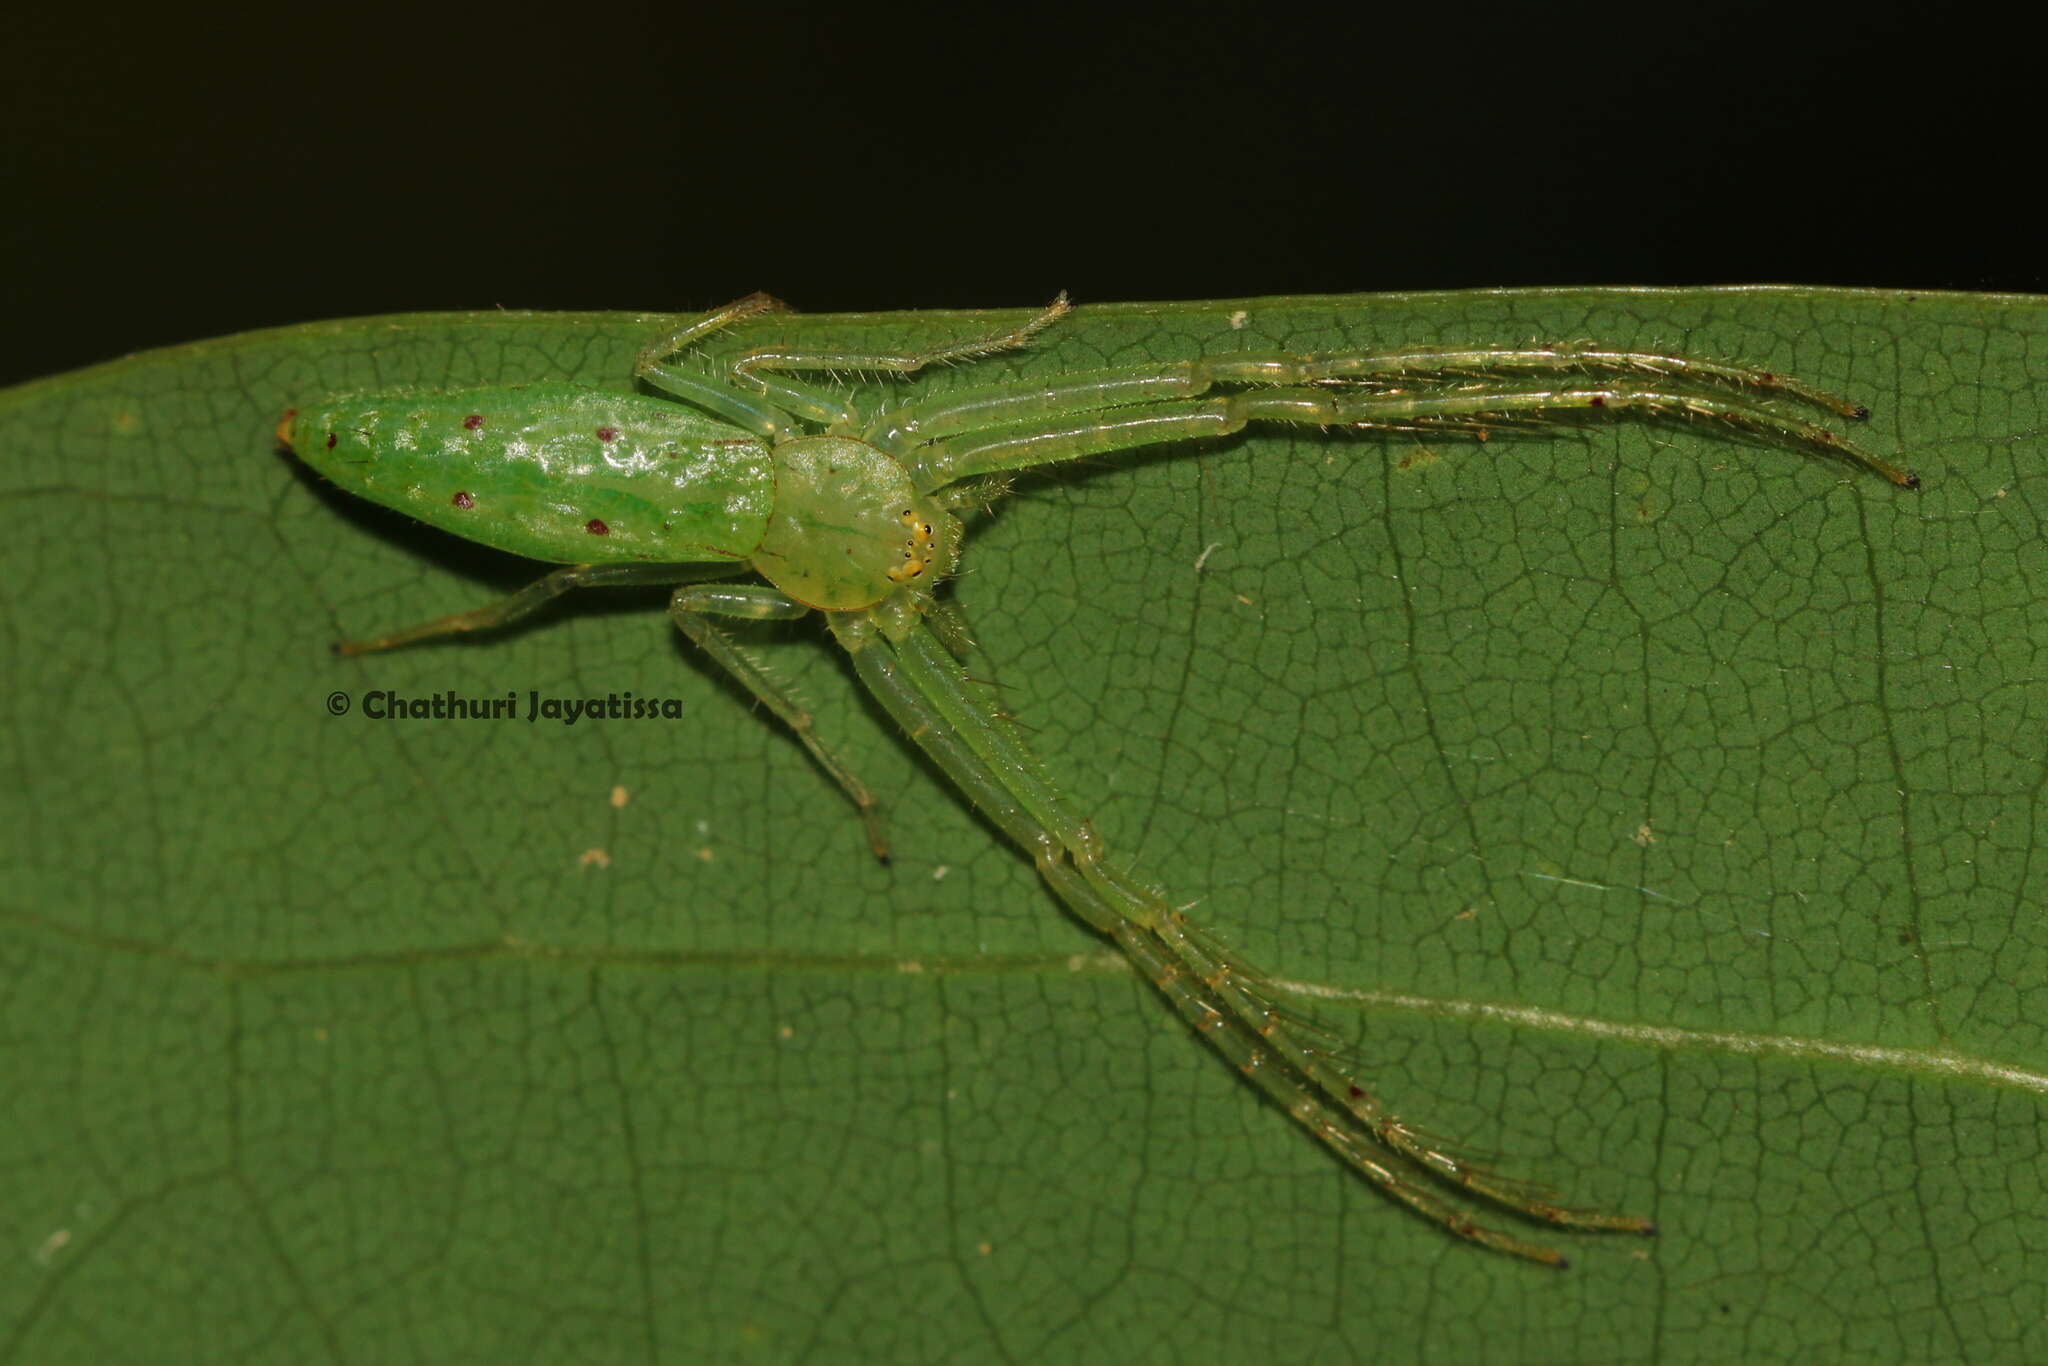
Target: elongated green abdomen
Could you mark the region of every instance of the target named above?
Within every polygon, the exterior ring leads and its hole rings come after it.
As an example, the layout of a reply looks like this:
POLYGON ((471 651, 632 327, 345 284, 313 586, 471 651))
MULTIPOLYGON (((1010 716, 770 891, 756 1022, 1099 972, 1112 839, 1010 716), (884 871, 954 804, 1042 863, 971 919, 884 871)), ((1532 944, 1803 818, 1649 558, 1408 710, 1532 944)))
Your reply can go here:
POLYGON ((686 563, 744 559, 760 544, 775 502, 775 466, 766 442, 674 402, 554 384, 434 393, 363 395, 325 401, 288 413, 278 432, 298 457, 345 489, 473 541, 546 562, 563 564, 636 560, 686 563))

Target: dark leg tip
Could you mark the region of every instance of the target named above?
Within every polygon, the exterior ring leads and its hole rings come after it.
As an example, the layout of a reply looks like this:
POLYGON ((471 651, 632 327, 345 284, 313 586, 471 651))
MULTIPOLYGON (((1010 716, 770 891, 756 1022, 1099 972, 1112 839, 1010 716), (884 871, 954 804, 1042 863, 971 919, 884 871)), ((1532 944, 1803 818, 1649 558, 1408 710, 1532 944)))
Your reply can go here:
POLYGON ((1647 1237, 1653 1237, 1657 1236, 1659 1231, 1656 1225, 1646 1223, 1640 1230, 1641 1235, 1647 1237))
POLYGON ((1561 1272, 1569 1270, 1571 1265, 1569 1259, 1563 1257, 1559 1257, 1554 1264, 1555 1269, 1561 1272))
POLYGON ((876 857, 879 864, 884 867, 892 866, 893 861, 892 856, 887 853, 877 853, 876 857))
POLYGON ((1921 482, 1917 473, 1908 473, 1905 480, 1904 487, 1911 490, 1917 490, 1921 487, 1921 482))
POLYGON ((1866 405, 1858 405, 1848 416, 1853 420, 1867 420, 1870 415, 1870 408, 1866 405))

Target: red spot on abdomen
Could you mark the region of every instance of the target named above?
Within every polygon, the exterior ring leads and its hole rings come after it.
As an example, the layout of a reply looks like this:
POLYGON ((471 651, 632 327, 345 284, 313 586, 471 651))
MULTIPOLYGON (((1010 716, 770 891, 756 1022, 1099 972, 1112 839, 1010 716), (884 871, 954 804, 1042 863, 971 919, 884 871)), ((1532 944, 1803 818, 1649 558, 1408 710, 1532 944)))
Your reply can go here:
POLYGON ((457 491, 452 497, 451 502, 454 507, 466 510, 471 509, 475 506, 475 501, 472 495, 466 491, 457 491))
POLYGON ((585 525, 586 532, 593 535, 602 536, 610 534, 610 528, 601 520, 593 517, 585 525))
POLYGON ((470 414, 464 418, 462 424, 466 430, 476 431, 484 427, 485 421, 481 414, 470 414))
POLYGON ((605 426, 597 429, 596 434, 600 442, 609 443, 615 441, 620 434, 616 427, 605 426))

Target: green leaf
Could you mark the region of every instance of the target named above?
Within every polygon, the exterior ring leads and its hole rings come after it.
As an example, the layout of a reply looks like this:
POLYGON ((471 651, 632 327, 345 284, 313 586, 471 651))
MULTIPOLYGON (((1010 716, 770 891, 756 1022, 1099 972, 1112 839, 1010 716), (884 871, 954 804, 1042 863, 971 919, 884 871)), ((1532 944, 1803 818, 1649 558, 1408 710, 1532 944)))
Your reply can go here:
MULTIPOLYGON (((1223 349, 1580 338, 1752 360, 1869 402, 1868 444, 1924 476, 1920 494, 1783 450, 1625 423, 1492 438, 1275 434, 1037 477, 973 529, 958 593, 1034 745, 1110 845, 1350 1036, 1390 1105, 1584 1205, 1654 1216, 1659 1239, 1570 1236, 1564 1276, 1464 1247, 1347 1174, 1215 1058, 889 730, 812 622, 779 631, 770 652, 887 807, 898 859, 878 867, 847 804, 798 747, 679 642, 653 593, 586 598, 502 636, 341 661, 328 645, 477 605, 535 572, 346 500, 272 448, 282 408, 339 389, 565 378, 622 388, 653 317, 507 314, 379 318, 268 332, 149 354, 0 394, 5 737, 0 743, 0 1361, 1439 1360, 2040 1359, 2048 1350, 2042 1097, 2048 1092, 2048 866, 2035 847, 2048 761, 2040 458, 2048 316, 2040 300, 1805 290, 1599 290, 1085 308, 1033 350, 936 375, 933 386, 1223 349), (515 698, 520 720, 368 720, 376 692, 515 698), (526 721, 527 694, 676 699, 681 719, 526 721)), ((955 337, 986 319, 916 315, 777 321, 809 338, 955 337)))

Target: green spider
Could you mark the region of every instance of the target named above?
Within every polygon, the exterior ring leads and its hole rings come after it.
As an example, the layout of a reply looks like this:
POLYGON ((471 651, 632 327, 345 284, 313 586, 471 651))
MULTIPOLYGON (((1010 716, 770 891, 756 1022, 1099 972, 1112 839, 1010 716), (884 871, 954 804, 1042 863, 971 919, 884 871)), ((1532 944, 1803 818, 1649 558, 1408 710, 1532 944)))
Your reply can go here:
POLYGON ((1648 1220, 1579 1210, 1460 1156, 1391 1112, 1356 1078, 1354 1064, 1321 1031, 1274 1003, 1271 982, 1188 921, 1159 890, 1108 859, 1098 835, 1030 753, 988 686, 968 673, 966 632, 935 594, 961 560, 961 511, 1003 497, 1010 473, 1133 449, 1226 437, 1255 422, 1366 430, 1466 430, 1602 415, 1695 419, 1726 432, 1848 459, 1907 489, 1918 479, 1823 427, 1766 406, 1784 398, 1853 420, 1866 410, 1784 376, 1726 363, 1589 345, 1217 354, 958 390, 869 412, 798 376, 853 372, 900 376, 1023 347, 1070 311, 1064 296, 1021 326, 939 347, 891 355, 780 348, 747 350, 716 376, 672 363, 706 335, 783 309, 757 294, 665 334, 640 353, 635 375, 667 397, 618 394, 559 384, 330 398, 287 412, 277 432, 294 453, 344 488, 463 537, 561 567, 497 603, 338 649, 351 655, 509 623, 575 587, 676 584, 668 609, 678 628, 786 723, 858 808, 877 856, 889 854, 873 796, 750 652, 729 638, 716 619, 791 619, 820 611, 866 687, 960 790, 1026 854, 1064 905, 1119 948, 1207 1041, 1314 1137, 1389 1195, 1464 1240, 1561 1268, 1560 1253, 1476 1222, 1446 1197, 1445 1184, 1560 1228, 1652 1233, 1648 1220), (751 573, 766 583, 716 582, 751 573))

